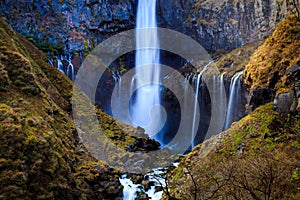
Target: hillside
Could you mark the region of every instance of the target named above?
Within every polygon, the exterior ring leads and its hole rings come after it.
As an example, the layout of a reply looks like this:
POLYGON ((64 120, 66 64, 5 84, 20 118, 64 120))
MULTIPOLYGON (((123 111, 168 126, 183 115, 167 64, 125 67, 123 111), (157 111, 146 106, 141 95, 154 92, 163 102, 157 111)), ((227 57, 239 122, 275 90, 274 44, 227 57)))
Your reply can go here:
POLYGON ((245 77, 246 83, 250 91, 249 108, 254 109, 260 105, 274 100, 274 98, 279 100, 283 98, 282 96, 288 96, 283 104, 287 104, 288 110, 294 104, 293 112, 295 112, 298 103, 298 112, 300 107, 297 95, 299 95, 297 91, 297 82, 299 82, 299 73, 300 57, 300 23, 296 15, 284 20, 280 23, 275 31, 256 52, 252 56, 248 64, 245 68, 245 77))
MULTIPOLYGON (((300 164, 299 160, 300 154, 300 125, 299 115, 293 112, 290 114, 277 112, 273 103, 268 103, 259 107, 253 112, 238 122, 234 123, 231 128, 219 134, 199 145, 181 161, 179 167, 171 171, 168 175, 168 184, 169 196, 165 194, 165 199, 173 198, 178 199, 296 199, 300 199, 300 164)), ((294 76, 288 76, 286 72, 293 74, 293 71, 289 71, 293 66, 299 62, 299 55, 298 51, 299 47, 299 21, 294 17, 290 17, 278 25, 275 31, 255 52, 251 57, 249 63, 245 68, 246 81, 252 80, 249 89, 253 85, 268 88, 273 90, 276 84, 276 89, 287 88, 294 91, 295 83, 294 76), (267 85, 269 78, 272 74, 277 71, 277 77, 274 86, 267 85), (263 64, 271 62, 268 68, 263 64), (289 64, 281 67, 284 61, 289 64), (280 84, 284 80, 288 84, 280 84), (282 52, 276 54, 273 52, 282 52)), ((271 102, 275 98, 267 100, 271 102)))
POLYGON ((120 184, 118 180, 120 174, 115 170, 109 168, 105 165, 91 157, 80 142, 77 132, 70 116, 71 107, 72 87, 71 81, 56 69, 47 64, 47 57, 23 37, 14 32, 4 21, 0 19, 0 72, 1 76, 0 87, 0 181, 0 199, 114 199, 122 196, 120 184))

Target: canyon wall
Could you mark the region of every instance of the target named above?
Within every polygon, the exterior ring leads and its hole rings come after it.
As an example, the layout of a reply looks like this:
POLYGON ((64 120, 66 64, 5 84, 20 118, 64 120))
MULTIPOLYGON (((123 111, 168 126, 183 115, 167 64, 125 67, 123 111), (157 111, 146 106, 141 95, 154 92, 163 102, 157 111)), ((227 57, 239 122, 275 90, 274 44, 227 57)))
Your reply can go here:
MULTIPOLYGON (((87 49, 91 49, 106 38, 119 32, 134 28, 135 24, 136 11, 137 0, 115 0, 111 1, 103 0, 63 0, 19 1, 18 3, 6 0, 3 0, 0 7, 1 15, 5 17, 10 25, 16 30, 32 39, 37 44, 42 44, 46 46, 50 44, 58 46, 65 51, 81 51, 87 49)), ((274 30, 276 23, 285 17, 290 7, 286 0, 225 0, 190 0, 186 1, 180 0, 158 0, 157 7, 159 15, 158 19, 160 26, 170 28, 184 33, 194 38, 210 52, 220 49, 233 49, 241 46, 247 43, 261 38, 265 35, 270 33, 274 30)))

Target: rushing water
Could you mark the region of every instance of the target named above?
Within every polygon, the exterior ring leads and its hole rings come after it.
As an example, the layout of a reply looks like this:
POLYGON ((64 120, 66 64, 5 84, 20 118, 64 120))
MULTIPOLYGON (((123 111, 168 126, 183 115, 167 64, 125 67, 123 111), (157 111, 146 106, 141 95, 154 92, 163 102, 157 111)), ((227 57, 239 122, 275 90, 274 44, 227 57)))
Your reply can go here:
POLYGON ((159 53, 159 45, 157 29, 156 14, 156 0, 139 0, 137 12, 136 35, 136 42, 135 75, 132 82, 133 86, 136 90, 132 100, 131 101, 130 110, 132 119, 134 125, 143 127, 150 137, 154 137, 162 128, 161 112, 160 101, 160 76, 159 53), (154 47, 153 49, 141 48, 149 46, 154 47), (146 28, 152 28, 146 30, 146 28))
POLYGON ((74 81, 75 76, 74 71, 74 67, 72 63, 72 57, 70 53, 68 56, 69 57, 63 57, 63 58, 67 63, 68 61, 68 64, 66 74, 72 81, 73 83, 74 81))
POLYGON ((123 184, 123 200, 134 200, 137 195, 137 192, 140 191, 140 185, 136 184, 133 183, 130 179, 126 178, 126 175, 122 175, 122 176, 119 180, 121 184, 122 186, 123 184))
POLYGON ((228 129, 232 123, 233 122, 237 120, 239 120, 238 111, 239 113, 239 104, 241 101, 241 84, 239 80, 240 77, 243 73, 243 71, 235 73, 231 80, 230 88, 230 92, 228 104, 227 115, 226 113, 225 129, 228 129))
POLYGON ((63 68, 63 64, 61 58, 61 56, 58 56, 56 57, 57 61, 57 66, 58 70, 59 70, 64 73, 63 68))
MULTIPOLYGON (((134 184, 131 180, 126 177, 126 175, 122 175, 119 179, 120 182, 123 187, 123 200, 133 200, 137 197, 138 193, 138 192, 146 194, 151 200, 158 200, 162 199, 163 191, 156 191, 156 187, 165 187, 165 177, 164 179, 166 169, 162 169, 158 168, 159 169, 154 169, 148 174, 143 177, 147 177, 148 181, 155 183, 147 190, 145 190, 144 186, 140 184, 134 184)), ((174 163, 174 166, 178 166, 178 163, 174 163)))
MULTIPOLYGON (((57 69, 63 73, 72 80, 73 83, 75 79, 75 74, 74 67, 72 63, 72 56, 70 53, 67 58, 67 56, 62 56, 60 55, 56 56, 57 64, 57 69), (62 61, 66 61, 68 64, 65 69, 62 61)), ((49 51, 48 53, 48 61, 50 65, 54 67, 54 62, 52 57, 49 51)))

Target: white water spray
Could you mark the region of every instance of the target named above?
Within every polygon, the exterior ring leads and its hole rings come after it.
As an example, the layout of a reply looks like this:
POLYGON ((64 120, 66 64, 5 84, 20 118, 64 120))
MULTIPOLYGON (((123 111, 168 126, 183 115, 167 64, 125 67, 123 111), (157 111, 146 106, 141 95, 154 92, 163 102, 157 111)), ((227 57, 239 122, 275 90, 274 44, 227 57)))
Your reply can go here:
POLYGON ((133 83, 136 90, 136 95, 130 106, 132 120, 134 125, 143 127, 148 135, 153 138, 163 127, 161 116, 160 95, 160 86, 158 85, 160 82, 159 48, 156 18, 156 0, 140 0, 138 4, 136 34, 136 56, 135 60, 136 70, 133 83), (140 49, 146 46, 154 48, 152 49, 140 49))
POLYGON ((67 71, 66 75, 72 80, 73 83, 74 81, 75 75, 74 71, 74 67, 72 63, 72 57, 70 53, 68 57, 69 58, 64 58, 64 60, 68 62, 67 71))
POLYGON ((228 129, 232 123, 233 122, 239 119, 238 114, 241 92, 241 85, 239 79, 239 78, 243 73, 243 71, 235 73, 231 80, 230 89, 230 93, 228 105, 227 114, 226 113, 225 129, 228 129))

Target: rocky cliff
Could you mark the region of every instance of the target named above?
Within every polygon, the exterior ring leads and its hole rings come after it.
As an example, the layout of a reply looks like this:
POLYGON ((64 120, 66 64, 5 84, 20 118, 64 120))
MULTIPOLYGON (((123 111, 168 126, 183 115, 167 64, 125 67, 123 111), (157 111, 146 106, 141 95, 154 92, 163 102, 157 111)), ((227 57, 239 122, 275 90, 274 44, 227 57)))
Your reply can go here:
POLYGON ((162 21, 169 27, 183 32, 197 40, 203 47, 209 51, 214 51, 220 49, 233 49, 241 46, 247 43, 260 39, 265 35, 269 34, 274 30, 276 23, 283 19, 292 8, 287 0, 271 0, 267 1, 257 0, 202 0, 194 0, 184 1, 178 0, 174 1, 164 0, 160 0, 160 4, 162 21))
MULTIPOLYGON (((131 0, 116 0, 112 1, 102 0, 87 0, 83 1, 75 0, 68 0, 14 1, 3 0, 0 7, 1 15, 7 18, 8 22, 14 29, 35 41, 35 43, 41 45, 44 50, 75 51, 81 51, 87 49, 92 48, 106 38, 123 30, 134 29, 137 1, 131 0)), ((157 6, 159 23, 161 27, 166 27, 180 31, 194 38, 209 51, 214 51, 218 49, 233 49, 252 41, 262 38, 265 35, 271 33, 275 26, 291 9, 287 0, 271 0, 267 1, 257 0, 229 0, 225 1, 219 0, 190 0, 186 1, 178 0, 159 0, 157 6)))
POLYGON ((299 20, 296 16, 292 16, 280 23, 274 33, 266 40, 264 44, 259 47, 251 57, 249 62, 245 68, 244 74, 246 78, 246 83, 250 91, 250 96, 248 104, 248 108, 250 111, 263 104, 274 101, 280 112, 286 114, 290 112, 299 112, 300 110, 299 76, 300 70, 300 25, 299 20))
POLYGON ((253 109, 256 108, 253 112, 237 122, 233 123, 229 129, 215 136, 199 145, 181 161, 179 167, 168 173, 168 191, 165 195, 165 199, 299 199, 300 195, 299 187, 300 183, 299 156, 300 129, 299 124, 299 86, 299 26, 300 22, 296 16, 291 16, 280 23, 273 34, 254 52, 246 66, 244 73, 246 82, 251 92, 249 102, 253 109), (274 104, 270 103, 275 99, 274 104))
POLYGON ((52 51, 50 43, 51 44, 62 47, 58 50, 73 51, 80 51, 91 48, 106 38, 123 30, 133 28, 134 26, 134 5, 132 1, 128 0, 116 0, 112 1, 102 0, 87 0, 83 1, 71 0, 43 0, 41 1, 1 1, 1 15, 6 17, 9 23, 14 29, 35 41, 36 44, 39 44, 47 50, 47 45, 52 51))

